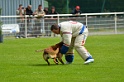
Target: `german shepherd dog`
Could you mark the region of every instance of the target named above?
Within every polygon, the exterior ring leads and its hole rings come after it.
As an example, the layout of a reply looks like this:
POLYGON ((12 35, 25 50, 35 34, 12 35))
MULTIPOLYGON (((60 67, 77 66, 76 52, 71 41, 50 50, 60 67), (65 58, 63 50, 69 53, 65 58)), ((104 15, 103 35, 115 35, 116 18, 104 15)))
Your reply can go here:
POLYGON ((59 60, 61 63, 64 64, 63 60, 62 59, 63 54, 60 53, 60 49, 62 47, 63 44, 63 42, 60 42, 56 44, 45 49, 42 50, 36 50, 36 52, 42 52, 43 51, 43 57, 44 59, 48 63, 48 65, 50 65, 50 62, 48 61, 49 58, 52 58, 57 65, 59 62, 58 61, 59 60), (57 59, 59 59, 57 60, 57 59))

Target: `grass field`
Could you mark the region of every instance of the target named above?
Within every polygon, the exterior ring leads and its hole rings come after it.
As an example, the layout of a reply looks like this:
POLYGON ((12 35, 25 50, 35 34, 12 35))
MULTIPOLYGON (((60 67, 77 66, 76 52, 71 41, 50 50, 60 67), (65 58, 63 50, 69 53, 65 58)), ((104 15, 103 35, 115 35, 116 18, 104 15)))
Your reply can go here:
MULTIPOLYGON (((64 65, 58 64, 60 65, 55 65, 52 59, 50 61, 52 66, 48 66, 46 62, 43 59, 41 53, 39 53, 33 52, 37 49, 42 49, 54 44, 60 41, 60 38, 56 37, 57 38, 38 38, 18 39, 10 39, 8 38, 4 39, 4 43, 0 43, 0 82, 123 82, 124 80, 124 35, 104 35, 100 36, 89 36, 85 45, 85 46, 93 56, 95 60, 95 62, 90 64, 91 65, 86 65, 82 64, 85 63, 75 51, 75 58, 73 63, 69 65, 64 65)), ((63 59, 65 62, 64 58, 63 56, 63 59)))

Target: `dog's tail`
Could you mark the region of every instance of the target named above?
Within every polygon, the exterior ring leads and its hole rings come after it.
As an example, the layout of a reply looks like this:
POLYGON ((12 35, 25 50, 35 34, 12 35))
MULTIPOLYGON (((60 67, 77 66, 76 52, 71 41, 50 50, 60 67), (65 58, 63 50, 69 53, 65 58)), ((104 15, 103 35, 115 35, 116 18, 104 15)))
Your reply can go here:
POLYGON ((41 52, 45 50, 43 50, 35 50, 35 52, 41 52))

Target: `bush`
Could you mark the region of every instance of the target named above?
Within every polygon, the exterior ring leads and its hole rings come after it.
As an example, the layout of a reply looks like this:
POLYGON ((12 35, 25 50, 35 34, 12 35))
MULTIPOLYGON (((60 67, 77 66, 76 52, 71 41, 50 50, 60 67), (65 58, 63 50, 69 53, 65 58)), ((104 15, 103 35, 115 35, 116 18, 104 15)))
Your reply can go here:
MULTIPOLYGON (((2 29, 1 27, 2 23, 0 20, 0 43, 4 42, 3 41, 2 29)), ((1 14, 1 7, 0 9, 0 16, 1 14)))
MULTIPOLYGON (((2 22, 0 20, 0 35, 2 35, 2 31, 1 26, 2 22)), ((1 14, 1 7, 0 9, 0 16, 1 14)))

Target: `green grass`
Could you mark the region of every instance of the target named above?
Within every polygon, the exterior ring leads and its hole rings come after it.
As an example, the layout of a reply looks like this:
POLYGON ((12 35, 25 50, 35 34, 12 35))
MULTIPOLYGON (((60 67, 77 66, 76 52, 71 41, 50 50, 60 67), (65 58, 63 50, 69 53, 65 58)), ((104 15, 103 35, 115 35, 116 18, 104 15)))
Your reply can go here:
MULTIPOLYGON (((103 35, 101 36, 89 36, 85 45, 85 46, 88 50, 93 56, 95 60, 95 62, 89 65, 83 65, 84 62, 79 55, 75 52, 75 58, 73 63, 69 65, 64 65, 58 64, 60 65, 55 65, 52 59, 50 59, 51 65, 52 66, 48 66, 46 62, 43 60, 42 53, 39 53, 33 52, 38 49, 42 49, 54 44, 60 41, 60 38, 42 38, 14 39, 10 39, 8 38, 4 39, 4 43, 0 43, 0 82, 123 82, 124 80, 123 76, 124 74, 124 35, 103 35)), ((63 58, 63 59, 65 63, 64 56, 63 58)))

